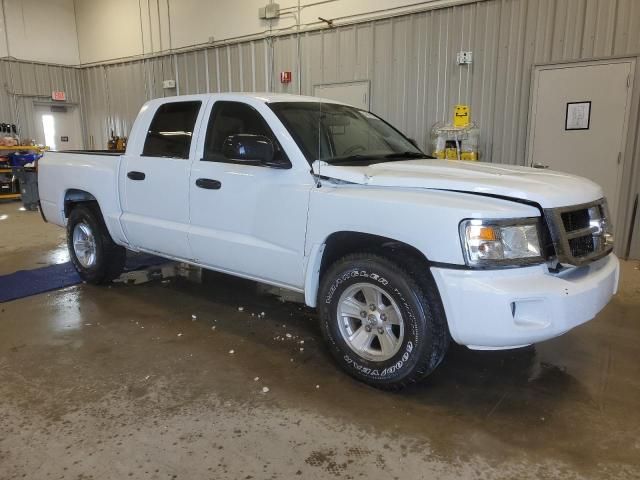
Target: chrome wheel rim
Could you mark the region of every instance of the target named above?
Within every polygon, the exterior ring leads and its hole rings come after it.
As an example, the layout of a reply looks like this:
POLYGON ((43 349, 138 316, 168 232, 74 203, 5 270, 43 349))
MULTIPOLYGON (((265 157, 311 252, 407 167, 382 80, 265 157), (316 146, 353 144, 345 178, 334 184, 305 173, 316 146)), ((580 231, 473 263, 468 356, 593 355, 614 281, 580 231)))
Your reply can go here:
POLYGON ((361 357, 371 361, 386 361, 393 357, 399 350, 403 342, 405 328, 401 313, 397 305, 390 295, 378 286, 368 283, 359 283, 351 286, 344 291, 338 302, 337 317, 340 332, 345 342, 353 352, 361 357))
POLYGON ((90 268, 95 266, 97 257, 97 250, 95 238, 90 226, 84 222, 80 222, 74 227, 72 240, 74 252, 77 259, 83 268, 90 268))

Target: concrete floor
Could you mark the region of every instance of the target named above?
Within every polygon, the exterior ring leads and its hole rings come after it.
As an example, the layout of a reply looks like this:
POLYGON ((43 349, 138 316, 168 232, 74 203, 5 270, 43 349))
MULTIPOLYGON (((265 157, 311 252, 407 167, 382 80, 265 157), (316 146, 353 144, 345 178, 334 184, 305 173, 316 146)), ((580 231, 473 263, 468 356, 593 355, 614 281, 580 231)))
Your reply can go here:
MULTIPOLYGON (((621 292, 597 319, 557 339, 530 348, 509 352, 473 352, 461 347, 452 348, 441 368, 423 384, 397 394, 380 392, 353 381, 338 370, 325 349, 312 311, 256 293, 256 284, 215 274, 204 286, 178 279, 135 286, 92 287, 87 284, 0 305, 0 478, 148 479, 431 478, 453 479, 640 478, 640 273, 637 262, 624 262, 621 292)), ((0 204, 0 274, 66 260, 63 231, 41 221, 38 213, 18 211, 19 203, 0 204)))

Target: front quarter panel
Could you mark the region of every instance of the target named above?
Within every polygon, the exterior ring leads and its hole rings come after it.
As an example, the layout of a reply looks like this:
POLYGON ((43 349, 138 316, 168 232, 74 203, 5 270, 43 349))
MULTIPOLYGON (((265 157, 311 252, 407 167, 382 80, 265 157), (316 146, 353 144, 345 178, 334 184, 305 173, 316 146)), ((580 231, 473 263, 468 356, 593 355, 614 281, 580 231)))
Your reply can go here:
POLYGON ((419 189, 396 189, 385 187, 373 187, 361 185, 328 185, 324 182, 322 188, 313 190, 310 201, 309 228, 306 255, 310 254, 316 245, 322 245, 328 236, 335 232, 350 231, 378 235, 406 243, 421 251, 432 262, 459 265, 465 265, 458 230, 460 221, 467 218, 477 218, 481 219, 535 217, 540 215, 539 210, 532 206, 500 199, 456 192, 438 191, 419 189))

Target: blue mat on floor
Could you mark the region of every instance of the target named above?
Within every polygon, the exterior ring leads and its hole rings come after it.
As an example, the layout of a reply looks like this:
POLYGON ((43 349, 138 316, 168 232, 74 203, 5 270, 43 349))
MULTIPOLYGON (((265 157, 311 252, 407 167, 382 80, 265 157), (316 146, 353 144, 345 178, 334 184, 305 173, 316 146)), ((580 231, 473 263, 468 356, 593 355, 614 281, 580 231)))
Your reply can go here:
MULTIPOLYGON (((32 270, 18 271, 9 275, 0 276, 0 303, 6 302, 83 283, 71 262, 61 264, 53 265, 32 270)), ((128 254, 126 265, 126 271, 138 270, 170 261, 157 256, 142 254, 128 254)))

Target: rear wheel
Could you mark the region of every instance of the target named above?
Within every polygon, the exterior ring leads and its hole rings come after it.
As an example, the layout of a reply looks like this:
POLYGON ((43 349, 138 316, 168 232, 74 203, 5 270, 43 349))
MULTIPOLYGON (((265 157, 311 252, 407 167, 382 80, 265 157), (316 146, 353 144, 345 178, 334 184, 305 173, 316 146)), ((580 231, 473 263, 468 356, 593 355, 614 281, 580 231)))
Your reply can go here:
POLYGON ((425 377, 437 367, 444 357, 450 341, 445 317, 435 283, 426 269, 419 274, 412 275, 398 264, 384 257, 373 254, 353 254, 345 257, 335 263, 324 275, 319 295, 319 308, 322 329, 332 354, 343 369, 352 376, 372 386, 392 390, 402 388, 425 377))
POLYGON ((82 204, 77 206, 71 211, 67 224, 67 242, 71 260, 74 266, 84 281, 94 284, 108 283, 119 276, 123 271, 126 258, 126 249, 115 244, 107 229, 97 205, 82 204))

